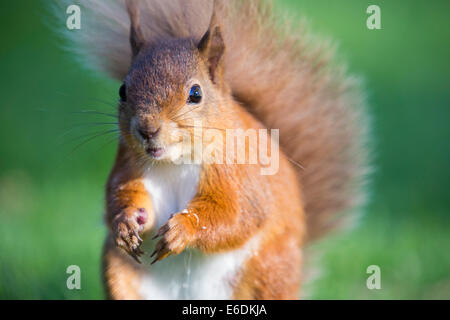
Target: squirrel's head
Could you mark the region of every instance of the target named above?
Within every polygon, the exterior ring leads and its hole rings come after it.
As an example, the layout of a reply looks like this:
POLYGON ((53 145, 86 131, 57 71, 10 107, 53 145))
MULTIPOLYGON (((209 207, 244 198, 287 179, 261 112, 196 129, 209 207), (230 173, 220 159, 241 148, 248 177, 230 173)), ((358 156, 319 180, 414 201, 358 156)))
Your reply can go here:
POLYGON ((199 126, 212 127, 216 126, 221 112, 220 108, 221 102, 225 97, 226 88, 223 82, 221 61, 225 48, 219 26, 215 22, 214 13, 209 29, 199 42, 192 39, 178 39, 164 40, 153 43, 147 43, 139 26, 138 12, 136 5, 128 5, 131 20, 130 41, 133 55, 131 68, 119 90, 120 99, 119 110, 119 121, 122 137, 128 145, 141 154, 156 160, 172 161, 193 150, 185 144, 191 143, 194 136, 195 128, 199 126))

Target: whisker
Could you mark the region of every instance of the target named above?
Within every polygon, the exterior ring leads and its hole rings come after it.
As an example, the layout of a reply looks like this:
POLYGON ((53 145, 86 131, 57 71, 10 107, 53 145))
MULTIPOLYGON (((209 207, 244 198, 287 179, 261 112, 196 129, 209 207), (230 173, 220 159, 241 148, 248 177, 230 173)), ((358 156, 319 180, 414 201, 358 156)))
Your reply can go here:
POLYGON ((108 112, 103 112, 92 110, 83 110, 79 111, 75 111, 70 113, 73 114, 88 114, 103 115, 115 118, 116 119, 118 118, 117 114, 107 113, 108 112))
POLYGON ((175 120, 175 121, 179 122, 183 122, 192 120, 196 121, 194 120, 202 120, 202 117, 189 117, 191 118, 186 118, 175 120))
POLYGON ((76 151, 77 150, 84 145, 93 140, 100 137, 111 133, 115 133, 119 131, 116 130, 110 130, 106 131, 103 131, 105 132, 98 133, 91 137, 74 147, 69 155, 76 151))
MULTIPOLYGON (((58 141, 59 139, 63 139, 68 135, 73 132, 77 129, 84 126, 93 127, 97 127, 109 125, 119 125, 116 123, 90 123, 86 124, 79 124, 69 129, 63 133, 59 136, 57 137, 58 141)), ((72 141, 76 140, 78 139, 89 135, 92 134, 91 132, 77 137, 71 140, 72 141)))
POLYGON ((182 121, 182 119, 180 120, 179 118, 203 106, 201 105, 199 105, 195 107, 188 110, 180 115, 176 116, 174 119, 174 121, 182 121))
MULTIPOLYGON (((111 108, 116 109, 117 106, 115 105, 116 101, 113 102, 109 102, 105 100, 93 97, 89 98, 86 99, 97 101, 104 104, 105 105, 111 108)), ((60 91, 56 91, 55 93, 63 96, 67 98, 68 97, 73 97, 67 93, 60 91)), ((110 92, 106 90, 105 90, 109 95, 110 93, 110 92)), ((104 86, 103 89, 105 89, 104 86)))
POLYGON ((185 125, 179 124, 179 127, 182 128, 191 128, 208 129, 214 129, 222 131, 226 131, 226 129, 222 128, 215 127, 203 126, 199 126, 185 125))
POLYGON ((87 123, 82 123, 74 124, 74 128, 85 127, 103 126, 104 125, 119 125, 119 123, 117 122, 91 122, 87 123))
POLYGON ((99 132, 88 132, 75 137, 73 137, 64 140, 63 138, 69 134, 70 133, 77 128, 71 128, 60 136, 58 139, 63 139, 60 144, 61 145, 65 143, 68 143, 76 141, 82 138, 88 137, 94 135, 98 133, 113 131, 117 132, 121 131, 117 128, 113 129, 99 132))
POLYGON ((96 150, 98 152, 102 150, 106 147, 110 145, 113 142, 117 141, 119 139, 120 135, 119 134, 114 136, 113 135, 112 139, 107 140, 100 148, 96 150))
POLYGON ((298 167, 303 170, 305 170, 305 167, 303 166, 299 163, 289 157, 288 157, 285 155, 288 160, 292 163, 298 167))
MULTIPOLYGON (((93 98, 92 100, 97 101, 108 107, 109 107, 115 110, 117 109, 117 104, 112 103, 114 102, 109 102, 105 100, 97 98, 93 98)), ((116 101, 115 103, 117 103, 116 101)))

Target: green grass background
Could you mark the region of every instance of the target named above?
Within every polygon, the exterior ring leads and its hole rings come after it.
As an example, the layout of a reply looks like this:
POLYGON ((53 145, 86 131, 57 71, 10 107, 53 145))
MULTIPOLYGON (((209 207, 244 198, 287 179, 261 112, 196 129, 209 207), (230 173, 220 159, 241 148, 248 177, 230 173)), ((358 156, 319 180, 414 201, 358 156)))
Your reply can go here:
MULTIPOLYGON (((277 6, 295 17, 305 16, 316 33, 333 39, 339 46, 339 57, 348 62, 351 71, 364 77, 373 125, 374 172, 372 179, 370 198, 365 214, 351 231, 327 238, 313 246, 320 273, 313 269, 316 280, 306 284, 307 297, 317 299, 450 299, 450 220, 449 216, 450 162, 450 55, 448 14, 450 5, 449 1, 366 1, 362 0, 330 1, 321 0, 309 1, 279 0, 277 6), (365 27, 366 9, 371 3, 381 6, 382 30, 369 30, 365 27), (382 290, 367 290, 366 285, 366 268, 373 264, 381 267, 382 290)), ((47 13, 47 1, 20 0, 0 2, 0 86, 1 90, 0 125, 0 299, 98 299, 103 298, 100 279, 100 252, 105 230, 102 220, 103 210, 103 187, 115 153, 114 134, 108 134, 78 147, 87 137, 79 136, 112 129, 107 125, 92 125, 93 122, 115 122, 112 117, 73 113, 82 110, 95 110, 114 114, 119 84, 86 71, 77 64, 69 54, 64 53, 54 31, 46 27, 51 18, 47 13), (66 287, 66 267, 75 264, 82 269, 82 289, 70 291, 66 287)))

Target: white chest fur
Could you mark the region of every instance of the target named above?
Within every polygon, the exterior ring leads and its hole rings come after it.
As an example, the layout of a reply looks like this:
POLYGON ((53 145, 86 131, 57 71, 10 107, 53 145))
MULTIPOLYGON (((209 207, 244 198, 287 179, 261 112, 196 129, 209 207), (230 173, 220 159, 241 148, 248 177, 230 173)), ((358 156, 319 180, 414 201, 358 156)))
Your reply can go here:
POLYGON ((170 215, 181 211, 185 209, 190 200, 195 196, 197 189, 200 171, 200 166, 193 164, 182 164, 178 165, 172 164, 156 165, 150 168, 144 180, 145 186, 151 197, 156 217, 156 229, 163 225, 168 219, 170 215))
MULTIPOLYGON (((178 255, 169 257, 152 265, 148 257, 144 258, 143 264, 148 266, 148 271, 143 277, 140 284, 140 292, 143 298, 148 299, 230 299, 232 295, 232 284, 238 271, 243 264, 246 258, 257 250, 257 241, 256 237, 241 248, 226 253, 206 255, 194 249, 188 249, 178 255)), ((144 183, 152 199, 156 217, 156 227, 163 225, 173 213, 177 213, 185 209, 190 200, 195 196, 199 179, 200 169, 199 165, 163 165, 150 169, 144 183)), ((146 252, 152 252, 156 242, 149 239, 144 242, 143 246, 146 252)))

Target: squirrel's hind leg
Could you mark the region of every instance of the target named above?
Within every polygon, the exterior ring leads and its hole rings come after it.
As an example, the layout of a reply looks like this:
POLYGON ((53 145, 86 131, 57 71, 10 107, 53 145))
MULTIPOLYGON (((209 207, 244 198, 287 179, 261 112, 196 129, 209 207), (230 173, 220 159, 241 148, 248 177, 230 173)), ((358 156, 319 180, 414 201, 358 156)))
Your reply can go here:
POLYGON ((276 239, 261 245, 260 249, 246 263, 243 268, 240 279, 234 291, 233 299, 258 300, 275 300, 298 299, 301 279, 301 250, 298 246, 297 236, 289 234, 279 235, 276 239))
POLYGON ((138 291, 138 286, 141 275, 140 268, 134 260, 121 249, 117 247, 109 234, 104 244, 103 253, 102 269, 103 277, 103 281, 106 298, 116 300, 138 300, 142 299, 138 291))

